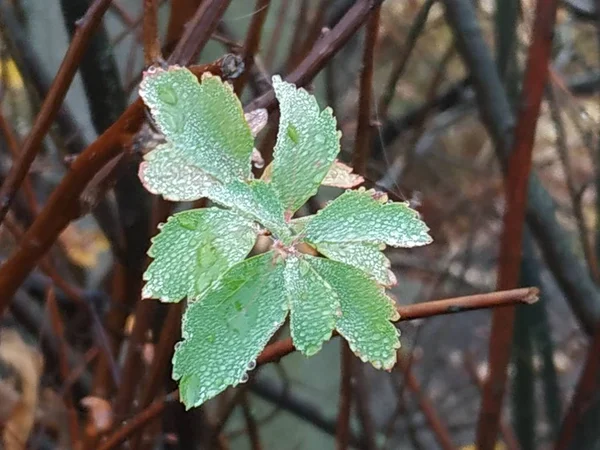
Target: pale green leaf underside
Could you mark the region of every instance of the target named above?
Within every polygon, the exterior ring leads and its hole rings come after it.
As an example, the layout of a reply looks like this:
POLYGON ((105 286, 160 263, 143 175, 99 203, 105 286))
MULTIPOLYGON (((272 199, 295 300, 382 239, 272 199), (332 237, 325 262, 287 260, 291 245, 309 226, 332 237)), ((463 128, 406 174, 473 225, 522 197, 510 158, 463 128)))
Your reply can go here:
POLYGON ((285 296, 282 292, 284 267, 281 261, 275 262, 273 253, 269 252, 246 260, 232 267, 199 301, 189 304, 184 315, 182 329, 183 341, 177 344, 173 361, 173 378, 179 381, 180 396, 187 408, 198 406, 231 386, 244 382, 247 376, 246 372, 253 367, 258 356, 274 333, 283 324, 288 310, 285 296))
POLYGON ((189 165, 181 153, 170 143, 160 144, 156 149, 144 155, 144 161, 140 164, 139 177, 146 189, 153 194, 161 195, 166 199, 172 201, 193 201, 208 196, 213 188, 220 183, 213 177, 204 171, 194 166, 189 165))
POLYGON ((383 289, 379 286, 362 271, 346 264, 323 258, 304 255, 303 257, 312 267, 319 276, 327 282, 340 300, 341 314, 337 321, 336 326, 337 331, 347 340, 352 351, 364 362, 371 362, 375 368, 391 369, 396 361, 396 351, 400 346, 397 329, 391 322, 399 319, 394 303, 385 293, 383 289))
POLYGON ((185 68, 174 66, 167 69, 153 68, 145 73, 140 88, 140 95, 151 111, 157 125, 168 141, 175 145, 182 153, 189 164, 200 168, 221 181, 225 182, 240 178, 245 179, 249 177, 251 168, 250 160, 253 147, 253 138, 249 127, 245 119, 241 103, 230 86, 226 84, 218 77, 207 74, 203 75, 201 85, 193 74, 185 68))
POLYGON ((285 275, 285 288, 290 308, 290 328, 293 341, 296 348, 307 356, 315 355, 321 348, 323 343, 330 339, 338 316, 341 312, 339 299, 336 294, 325 281, 312 268, 309 263, 300 256, 288 256, 286 260, 285 275))
POLYGON ((314 97, 303 89, 298 89, 292 84, 282 81, 279 76, 273 76, 273 86, 279 103, 280 117, 277 140, 274 150, 274 158, 272 170, 272 182, 282 201, 286 210, 294 212, 316 193, 320 184, 325 177, 340 149, 339 139, 340 135, 336 127, 336 120, 329 107, 321 111, 314 97))
POLYGON ((186 297, 197 298, 215 281, 234 264, 244 259, 253 247, 256 239, 256 229, 252 222, 231 211, 214 208, 205 208, 186 211, 171 216, 161 229, 159 234, 153 238, 148 254, 154 259, 142 277, 146 282, 141 295, 145 298, 155 298, 167 302, 176 302, 186 297))
POLYGON ((377 282, 384 286, 392 286, 396 284, 396 279, 393 273, 390 269, 390 262, 380 248, 378 244, 360 243, 333 243, 324 242, 315 244, 315 248, 323 255, 333 260, 345 263, 362 270, 373 277, 377 282))
POLYGON ((347 191, 329 204, 316 215, 306 226, 304 232, 307 240, 315 245, 322 242, 335 243, 349 243, 349 242, 378 244, 383 243, 396 247, 411 247, 425 245, 433 241, 428 233, 428 228, 420 218, 417 212, 410 208, 404 203, 381 202, 373 198, 374 192, 361 189, 356 191, 347 191))

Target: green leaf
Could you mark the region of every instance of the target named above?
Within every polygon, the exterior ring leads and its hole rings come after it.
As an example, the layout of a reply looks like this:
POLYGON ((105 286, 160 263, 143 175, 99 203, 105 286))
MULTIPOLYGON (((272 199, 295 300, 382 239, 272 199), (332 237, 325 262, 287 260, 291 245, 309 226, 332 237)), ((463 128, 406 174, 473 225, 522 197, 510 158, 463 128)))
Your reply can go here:
POLYGON ((229 208, 235 209, 245 216, 260 223, 280 239, 286 240, 290 237, 291 232, 285 220, 283 206, 277 196, 271 185, 261 180, 253 180, 249 182, 234 181, 226 185, 216 186, 208 192, 208 197, 215 202, 229 208))
POLYGON ((318 275, 327 282, 340 300, 342 316, 337 319, 336 329, 348 342, 351 349, 362 361, 372 363, 375 368, 391 369, 396 361, 396 351, 400 347, 399 332, 391 322, 399 319, 393 300, 386 295, 384 289, 379 286, 362 271, 346 264, 322 258, 305 255, 304 259, 309 262, 318 275))
POLYGON ((340 301, 336 294, 302 256, 289 255, 286 260, 285 271, 285 288, 289 300, 290 312, 290 326, 291 334, 295 347, 307 356, 315 355, 321 348, 323 343, 330 339, 338 317, 341 313, 340 301))
POLYGON ((337 243, 323 242, 315 245, 316 250, 330 259, 348 264, 361 270, 372 276, 377 282, 384 286, 394 286, 397 282, 396 277, 390 269, 390 262, 378 244, 360 243, 337 243))
POLYGON ((172 65, 166 70, 154 67, 145 72, 140 88, 140 95, 150 110, 158 127, 165 137, 181 151, 188 163, 202 169, 219 180, 225 182, 235 179, 247 179, 250 175, 251 166, 250 162, 253 145, 253 138, 249 127, 245 119, 241 104, 231 87, 218 77, 205 73, 200 84, 197 79, 188 69, 172 65))
POLYGON ((347 243, 352 242, 359 243, 386 244, 396 247, 411 247, 429 244, 432 240, 428 233, 428 227, 421 221, 417 212, 409 207, 407 203, 388 202, 385 195, 377 199, 380 194, 372 190, 360 189, 356 191, 347 191, 333 201, 318 213, 306 226, 304 231, 307 240, 315 245, 323 242, 336 243, 347 243))
POLYGON ((253 247, 256 239, 256 227, 249 221, 230 211, 214 208, 206 208, 186 211, 171 216, 161 229, 159 234, 153 238, 148 254, 154 259, 142 277, 146 282, 141 295, 145 298, 156 298, 166 302, 176 302, 186 297, 197 298, 232 265, 244 259, 253 247))
POLYGON ((153 194, 161 195, 166 199, 172 201, 193 201, 209 195, 212 188, 220 184, 216 179, 204 171, 194 166, 188 164, 184 156, 171 143, 164 143, 145 155, 144 160, 140 165, 138 175, 146 189, 153 194))
POLYGON ((272 182, 286 210, 294 212, 316 193, 320 184, 325 177, 340 149, 339 139, 341 134, 337 131, 335 119, 330 108, 321 111, 314 97, 303 89, 298 89, 292 84, 282 81, 279 76, 273 76, 273 85, 279 103, 280 117, 278 134, 274 152, 274 158, 272 170, 272 182))
POLYGON ((282 261, 277 261, 273 251, 246 260, 232 267, 206 294, 200 301, 189 304, 184 316, 182 328, 183 341, 177 344, 173 361, 173 378, 179 381, 180 396, 188 409, 200 405, 229 387, 247 381, 247 371, 254 368, 256 359, 275 332, 284 322, 288 309, 286 298, 282 290, 284 283, 282 261))

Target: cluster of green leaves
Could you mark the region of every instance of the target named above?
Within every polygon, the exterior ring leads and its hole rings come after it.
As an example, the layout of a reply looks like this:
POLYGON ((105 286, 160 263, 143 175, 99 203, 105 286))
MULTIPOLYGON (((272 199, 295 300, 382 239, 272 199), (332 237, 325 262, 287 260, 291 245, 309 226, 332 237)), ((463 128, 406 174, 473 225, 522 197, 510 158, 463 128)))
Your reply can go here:
POLYGON ((218 206, 184 211, 171 216, 153 239, 149 254, 154 259, 144 275, 143 297, 169 302, 188 300, 182 327, 183 340, 176 347, 173 362, 173 378, 179 381, 181 398, 187 407, 197 406, 226 389, 247 380, 247 372, 255 367, 256 358, 289 315, 291 336, 297 349, 307 356, 317 353, 335 330, 346 339, 355 355, 379 368, 389 369, 395 364, 399 338, 393 322, 399 318, 393 300, 386 295, 385 287, 396 283, 383 252, 385 245, 410 248, 431 242, 427 227, 407 204, 389 202, 384 194, 367 189, 347 190, 315 215, 294 219, 294 215, 322 184, 351 188, 364 181, 335 159, 340 149, 340 133, 330 107, 321 111, 314 97, 275 76, 272 81, 281 112, 273 163, 265 169, 261 179, 252 178, 252 160, 261 160, 254 146, 254 136, 267 123, 264 109, 244 115, 242 106, 229 85, 217 77, 206 73, 199 82, 189 70, 175 66, 167 69, 154 68, 145 73, 140 92, 166 142, 147 154, 138 175, 149 191, 174 201, 191 201, 205 197, 218 206), (269 252, 246 259, 260 234, 272 237, 273 245, 269 252), (324 256, 315 256, 299 251, 305 246, 324 256))

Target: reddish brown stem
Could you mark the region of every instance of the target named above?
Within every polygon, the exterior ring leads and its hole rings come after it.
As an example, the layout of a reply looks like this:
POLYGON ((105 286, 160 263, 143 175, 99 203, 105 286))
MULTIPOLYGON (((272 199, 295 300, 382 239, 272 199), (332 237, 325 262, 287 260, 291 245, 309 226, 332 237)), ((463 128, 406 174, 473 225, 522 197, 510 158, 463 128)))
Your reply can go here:
MULTIPOLYGON (((504 442, 508 450, 519 450, 520 448, 518 441, 512 429, 502 418, 500 421, 500 432, 503 436, 504 442)), ((473 358, 470 354, 464 354, 464 365, 466 370, 481 392, 482 392, 485 384, 483 379, 478 375, 473 358)))
MULTIPOLYGON (((537 0, 536 13, 524 82, 522 92, 525 97, 520 110, 514 135, 513 148, 508 160, 506 175, 506 208, 499 260, 498 289, 510 289, 518 286, 521 260, 522 240, 525 217, 529 175, 532 163, 532 153, 537 122, 546 84, 552 44, 552 35, 556 18, 557 0, 537 0)), ((477 429, 477 448, 481 450, 492 450, 495 446, 498 434, 501 409, 507 376, 507 367, 510 361, 514 323, 514 308, 498 309, 493 314, 489 348, 490 374, 484 389, 477 429)))
MULTIPOLYGON (((530 303, 536 300, 538 290, 534 288, 524 288, 503 292, 497 292, 442 300, 398 308, 404 315, 400 320, 408 320, 446 314, 454 312, 455 307, 464 310, 502 306, 517 303, 530 303), (434 307, 426 307, 430 303, 435 303, 434 307)), ((121 444, 131 435, 138 431, 160 414, 164 409, 167 402, 178 398, 179 393, 176 389, 163 399, 154 403, 135 416, 125 425, 108 438, 100 448, 102 450, 109 450, 121 444)), ((295 350, 291 339, 285 339, 268 345, 257 359, 257 365, 262 365, 276 361, 295 350)))
POLYGON ((350 421, 352 402, 352 389, 353 355, 346 341, 340 341, 341 357, 341 372, 340 389, 339 404, 336 431, 336 448, 339 450, 347 450, 349 442, 350 421))
POLYGON ((355 148, 353 156, 353 165, 355 172, 366 176, 367 163, 371 147, 372 109, 374 55, 377 39, 381 5, 372 11, 367 23, 363 53, 361 78, 360 76, 359 112, 355 143, 355 148))
POLYGON ((275 22, 275 28, 270 38, 270 44, 267 50, 265 58, 265 65, 268 69, 272 69, 276 52, 280 42, 281 33, 286 22, 285 20, 289 5, 289 0, 283 0, 278 11, 277 18, 275 22))
MULTIPOLYGON (((20 186, 28 173, 29 169, 41 147, 41 143, 58 112, 77 70, 92 35, 100 24, 103 16, 112 0, 95 0, 79 23, 78 27, 56 76, 35 120, 31 131, 26 139, 18 158, 12 166, 5 181, 0 189, 0 224, 2 222, 11 205, 20 186)), ((0 315, 4 309, 0 308, 0 315)))
POLYGON ((235 91, 238 96, 242 93, 254 64, 254 57, 259 48, 264 23, 268 13, 270 4, 270 0, 256 0, 255 9, 247 33, 243 51, 243 58, 245 69, 239 78, 234 81, 234 85, 235 91))
MULTIPOLYGON (((344 44, 353 36, 356 31, 368 18, 371 11, 381 4, 383 0, 358 0, 348 11, 337 24, 334 28, 327 32, 317 43, 311 51, 290 74, 286 77, 286 81, 302 86, 311 81, 314 77, 327 63, 344 44)), ((245 107, 246 111, 251 111, 260 108, 265 108, 272 109, 275 105, 275 101, 274 92, 271 90, 254 100, 245 107)))
POLYGON ((171 6, 169 22, 166 35, 165 44, 165 54, 168 54, 175 46, 183 34, 184 28, 190 17, 192 17, 200 5, 203 0, 171 0, 171 6))
MULTIPOLYGON (((23 238, 18 249, 0 268, 0 316, 4 313, 12 297, 25 278, 71 220, 77 218, 80 213, 80 197, 88 184, 108 163, 121 154, 124 146, 129 146, 133 135, 137 132, 145 117, 142 101, 138 99, 122 114, 120 118, 83 152, 78 156, 61 182, 51 195, 43 209, 23 238)), ((189 68, 198 76, 202 73, 208 71, 217 75, 222 75, 222 60, 210 64, 189 68)), ((187 45, 183 40, 182 45, 187 45)))
POLYGON ((401 354, 398 354, 398 363, 404 374, 405 381, 409 388, 417 398, 421 410, 433 433, 441 448, 445 450, 455 450, 456 448, 452 442, 451 436, 447 427, 438 414, 433 404, 429 399, 422 391, 419 382, 409 366, 401 354))
POLYGON ((563 421, 554 449, 557 450, 566 450, 573 447, 571 445, 577 431, 578 424, 588 409, 591 405, 591 400, 597 397, 600 387, 600 323, 596 328, 588 353, 584 367, 579 380, 569 408, 563 421))
POLYGON ((143 25, 143 32, 144 54, 145 64, 148 66, 154 63, 162 60, 162 56, 158 34, 158 0, 144 0, 143 25))
MULTIPOLYGON (((0 112, 0 131, 3 134, 14 162, 18 159, 20 152, 18 139, 9 123, 2 112, 0 112)), ((23 191, 32 217, 35 217, 39 211, 39 207, 29 175, 26 175, 23 181, 23 191)))
MULTIPOLYGON (((56 300, 54 289, 50 287, 47 292, 46 299, 46 303, 48 310, 53 331, 57 339, 60 350, 58 354, 59 358, 59 370, 63 383, 68 379, 71 371, 66 356, 68 353, 67 344, 64 338, 64 326, 56 300)), ((79 438, 79 429, 78 415, 73 403, 69 389, 63 391, 63 399, 68 413, 69 421, 69 433, 73 449, 79 448, 80 439, 79 438)))

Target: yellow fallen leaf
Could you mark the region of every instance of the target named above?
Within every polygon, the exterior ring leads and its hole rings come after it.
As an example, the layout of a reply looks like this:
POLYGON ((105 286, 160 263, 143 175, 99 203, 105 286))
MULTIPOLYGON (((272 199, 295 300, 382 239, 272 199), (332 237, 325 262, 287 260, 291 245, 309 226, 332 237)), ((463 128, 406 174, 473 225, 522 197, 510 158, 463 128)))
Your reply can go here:
POLYGON ((82 267, 89 268, 97 265, 99 257, 102 253, 108 251, 109 247, 109 242, 99 230, 92 230, 84 229, 72 222, 63 232, 59 238, 65 249, 68 257, 72 262, 82 267))

